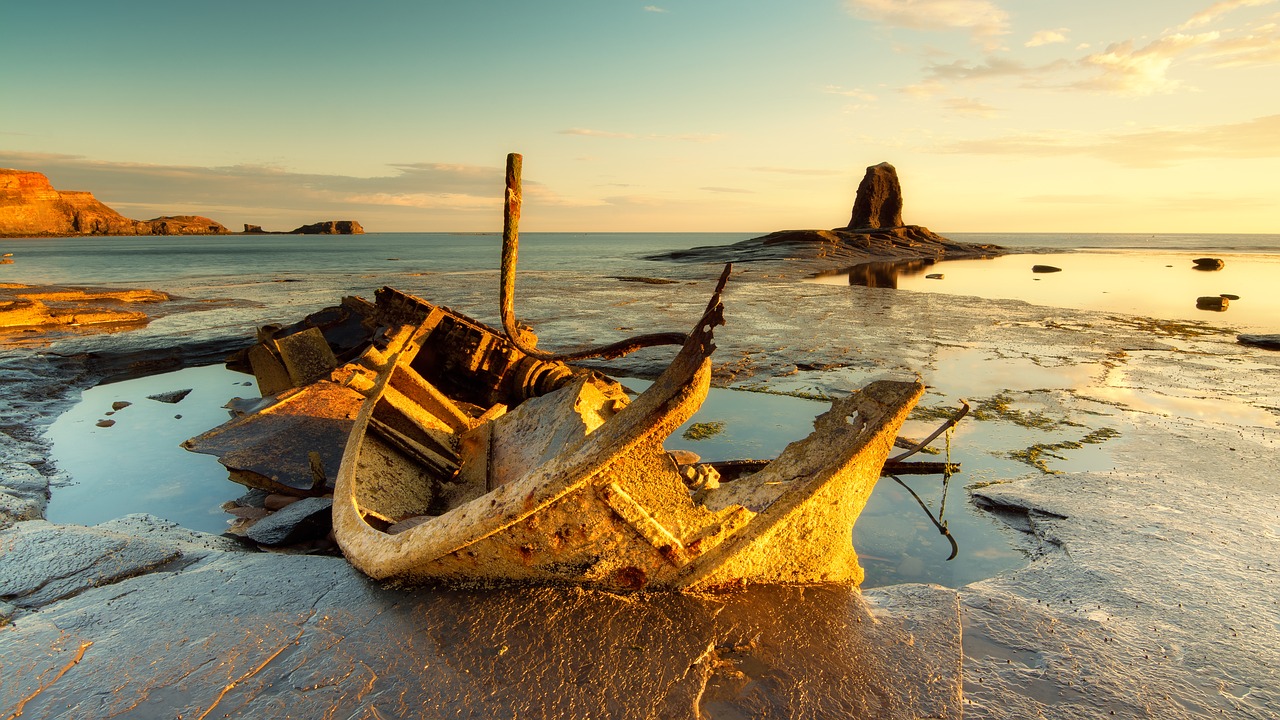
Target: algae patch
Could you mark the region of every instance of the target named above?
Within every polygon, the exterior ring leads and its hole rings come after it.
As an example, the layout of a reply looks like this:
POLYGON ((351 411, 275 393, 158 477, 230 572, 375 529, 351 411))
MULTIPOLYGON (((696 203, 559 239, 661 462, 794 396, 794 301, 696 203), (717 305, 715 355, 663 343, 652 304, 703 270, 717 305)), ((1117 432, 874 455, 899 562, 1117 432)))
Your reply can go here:
POLYGON ((1065 450, 1078 450, 1089 444, 1100 444, 1120 435, 1118 430, 1108 427, 1104 427, 1092 431, 1077 441, 1066 441, 1055 443, 1037 443, 1023 450, 1008 451, 1007 456, 1011 459, 1031 465, 1046 474, 1059 474, 1059 471, 1051 470, 1046 463, 1046 457, 1065 461, 1067 458, 1058 453, 1065 450))
POLYGON ((726 424, 722 421, 712 421, 695 423, 689 426, 682 435, 684 439, 692 441, 706 440, 715 436, 723 432, 726 424))

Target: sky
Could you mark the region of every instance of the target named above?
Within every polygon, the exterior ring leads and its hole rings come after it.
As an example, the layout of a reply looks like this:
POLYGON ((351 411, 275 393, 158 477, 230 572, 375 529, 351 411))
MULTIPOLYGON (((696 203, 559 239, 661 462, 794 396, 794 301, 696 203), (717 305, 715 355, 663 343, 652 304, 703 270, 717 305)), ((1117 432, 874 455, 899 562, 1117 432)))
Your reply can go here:
POLYGON ((146 0, 41 2, 0 0, 0 166, 45 173, 59 190, 87 190, 129 218, 195 213, 239 230, 245 222, 278 231, 321 220, 356 219, 369 231, 501 231, 505 154, 523 154, 523 232, 759 231, 844 226, 865 167, 887 161, 896 166, 904 189, 904 221, 944 232, 1280 233, 1280 0, 652 0, 362 0, 146 0))

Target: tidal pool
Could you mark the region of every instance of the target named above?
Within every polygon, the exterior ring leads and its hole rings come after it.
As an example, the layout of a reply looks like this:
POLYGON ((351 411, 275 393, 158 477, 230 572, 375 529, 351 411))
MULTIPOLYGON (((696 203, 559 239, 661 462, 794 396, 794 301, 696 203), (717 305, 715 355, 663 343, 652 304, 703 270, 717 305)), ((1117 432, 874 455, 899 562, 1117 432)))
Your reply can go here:
MULTIPOLYGON (((944 483, 943 475, 888 477, 881 477, 854 529, 852 540, 866 573, 864 588, 907 582, 922 582, 957 587, 1024 564, 1026 556, 1016 548, 1018 533, 990 514, 977 508, 969 499, 965 486, 980 477, 981 481, 1019 476, 1033 470, 1024 464, 988 453, 986 445, 952 442, 951 461, 961 463, 961 470, 944 483), (948 560, 953 548, 934 521, 945 524, 959 548, 954 559, 948 560)), ((791 442, 807 436, 813 429, 813 418, 829 409, 828 402, 762 392, 713 388, 698 413, 674 433, 665 445, 669 450, 684 449, 698 453, 704 461, 775 458, 791 442), (684 432, 695 423, 716 423, 721 431, 704 440, 687 439, 684 432)), ((928 435, 939 423, 908 421, 902 435, 919 439, 928 435)), ((941 460, 942 455, 919 454, 913 460, 941 460)), ((946 449, 945 437, 933 442, 933 446, 946 449)), ((638 388, 642 386, 629 379, 625 384, 638 388)), ((979 437, 970 428, 965 437, 979 437)), ((972 420, 961 421, 962 428, 972 420)))
POLYGON ((226 469, 212 456, 193 454, 179 447, 182 441, 225 422, 231 415, 222 406, 234 396, 258 397, 252 377, 214 365, 101 385, 84 391, 79 403, 56 419, 46 434, 52 442, 52 460, 69 481, 53 486, 46 516, 52 522, 92 525, 131 513, 147 512, 202 532, 220 533, 226 530, 229 517, 219 505, 241 494, 240 486, 228 482, 226 469), (175 403, 154 400, 147 396, 190 389, 190 393, 175 403))
MULTIPOLYGON (((252 379, 219 366, 208 366, 102 385, 85 391, 79 403, 58 418, 48 430, 54 462, 70 480, 54 487, 46 517, 60 523, 95 524, 131 513, 148 512, 203 532, 224 533, 230 518, 219 506, 242 492, 215 458, 185 451, 179 443, 226 421, 230 415, 223 406, 233 397, 257 397, 252 379), (178 403, 161 402, 147 396, 190 389, 178 403)), ((856 528, 853 541, 867 570, 867 587, 903 582, 929 582, 955 587, 1021 564, 1024 556, 1013 547, 1016 533, 970 503, 964 486, 969 474, 952 476, 944 500, 942 476, 905 477, 901 480, 921 498, 920 502, 893 478, 882 478, 856 528), (951 546, 919 504, 922 500, 934 517, 946 522, 960 549, 956 558, 948 563, 951 546)), ((776 457, 788 444, 812 431, 812 420, 830 404, 801 398, 713 387, 699 413, 673 434, 666 447, 695 451, 706 461, 733 459, 766 459, 776 457), (715 431, 703 440, 685 438, 685 431, 695 423, 713 424, 715 431)), ((975 449, 955 446, 952 457, 966 473, 992 474, 1001 463, 975 449)), ((1028 467, 1007 461, 1010 467, 998 468, 1006 476, 1026 471, 1028 467)), ((639 391, 649 383, 630 379, 625 384, 639 391)), ((928 423, 916 423, 924 436, 928 423)))
POLYGON ((1212 321, 1216 324, 1263 332, 1280 332, 1280 295, 1274 292, 1275 277, 1280 277, 1280 254, 1215 254, 1225 262, 1223 269, 1211 271, 1196 270, 1193 260, 1205 253, 1181 253, 1134 251, 1084 251, 1071 253, 1006 255, 994 258, 934 261, 922 260, 866 263, 811 279, 817 283, 877 287, 976 297, 1022 300, 1036 305, 1124 313, 1167 319, 1212 321), (1222 311, 1198 309, 1197 297, 1233 296, 1222 311), (1036 264, 1059 268, 1059 272, 1032 272, 1036 264))

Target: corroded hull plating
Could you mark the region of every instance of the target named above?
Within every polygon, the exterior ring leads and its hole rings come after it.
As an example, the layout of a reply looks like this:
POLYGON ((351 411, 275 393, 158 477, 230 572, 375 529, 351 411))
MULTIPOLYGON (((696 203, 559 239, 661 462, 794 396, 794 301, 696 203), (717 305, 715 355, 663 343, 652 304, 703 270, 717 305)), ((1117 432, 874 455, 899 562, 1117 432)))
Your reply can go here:
POLYGON ((861 582, 862 572, 850 540, 852 528, 877 480, 898 429, 924 390, 919 383, 879 381, 840 401, 816 421, 814 434, 792 444, 762 470, 692 495, 663 441, 698 409, 709 391, 713 328, 723 322, 719 292, 664 375, 629 404, 615 382, 595 374, 569 374, 554 367, 537 368, 558 387, 509 409, 501 402, 462 411, 419 373, 430 350, 427 322, 402 326, 383 352, 363 359, 366 366, 377 370, 346 446, 334 493, 334 534, 350 562, 371 577, 409 582, 438 581, 465 584, 511 582, 568 583, 616 589, 711 589, 745 583, 861 582))

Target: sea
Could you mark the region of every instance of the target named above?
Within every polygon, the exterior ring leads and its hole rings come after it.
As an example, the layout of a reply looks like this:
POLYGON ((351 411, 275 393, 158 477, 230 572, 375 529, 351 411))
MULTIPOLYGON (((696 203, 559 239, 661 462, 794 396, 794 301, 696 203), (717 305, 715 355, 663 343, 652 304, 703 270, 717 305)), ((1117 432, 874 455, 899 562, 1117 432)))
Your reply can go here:
MULTIPOLYGON (((903 291, 1018 300, 1057 307, 1114 311, 1229 326, 1243 332, 1280 333, 1280 294, 1273 289, 1280 272, 1280 234, 1049 234, 950 233, 956 241, 1001 245, 1012 252, 996 258, 949 261, 889 269, 893 286, 903 291), (1233 297, 1222 311, 1198 308, 1198 297, 1233 297), (1221 270, 1193 272, 1194 258, 1222 258, 1221 270), (1031 265, 1057 266, 1061 272, 1032 273, 1031 265)), ((0 254, 12 253, 13 264, 0 265, 0 283, 175 288, 196 296, 236 295, 236 286, 267 285, 332 303, 354 288, 398 275, 425 273, 490 273, 498 268, 501 238, 497 233, 371 233, 359 236, 229 236, 0 239, 0 254)), ((54 460, 64 477, 54 489, 47 515, 51 521, 94 524, 131 512, 150 512, 205 532, 224 532, 230 518, 218 506, 240 493, 214 458, 184 452, 177 445, 230 417, 222 405, 232 398, 253 396, 251 378, 212 366, 106 384, 84 391, 81 401, 50 426, 54 460), (193 391, 177 405, 150 400, 150 395, 180 388, 193 391)), ((963 474, 950 487, 936 482, 882 481, 857 526, 854 540, 867 570, 867 586, 904 582, 931 582, 956 587, 1025 563, 1014 532, 966 500, 963 474), (944 520, 951 537, 938 531, 944 520), (951 539, 960 547, 952 559, 951 539)), ((764 233, 526 233, 521 235, 520 272, 662 277, 670 262, 645 259, 665 251, 735 243, 764 233)), ((806 433, 827 404, 807 399, 715 388, 694 422, 717 423, 722 431, 710 440, 692 440, 677 429, 667 447, 693 449, 708 460, 771 456, 806 433)), ((977 444, 950 448, 969 478, 1009 477, 1028 471, 1026 466, 977 444)), ((1108 465, 1104 445, 1087 445, 1053 460, 1053 471, 1099 469, 1108 465)), ((864 274, 850 267, 809 279, 813 282, 856 285, 864 274)), ((969 360, 961 348, 949 361, 962 376, 969 360)))

